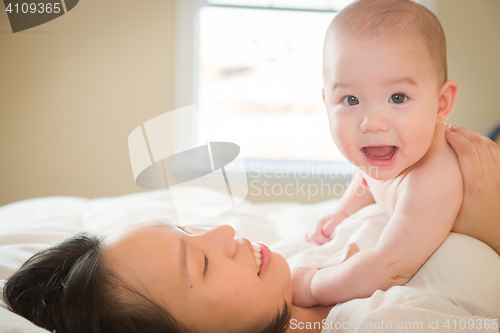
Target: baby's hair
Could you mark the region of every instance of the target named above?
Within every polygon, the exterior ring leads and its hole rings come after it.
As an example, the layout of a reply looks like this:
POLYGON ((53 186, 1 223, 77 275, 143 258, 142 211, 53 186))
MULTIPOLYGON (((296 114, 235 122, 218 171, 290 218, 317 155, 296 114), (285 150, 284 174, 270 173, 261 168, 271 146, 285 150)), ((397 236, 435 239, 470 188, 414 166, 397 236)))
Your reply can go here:
POLYGON ((423 39, 439 73, 440 84, 444 83, 447 79, 446 39, 443 29, 436 15, 423 6, 410 0, 357 0, 339 12, 332 21, 326 33, 323 57, 323 75, 325 75, 328 54, 332 51, 332 40, 345 35, 363 38, 371 38, 384 36, 423 39))

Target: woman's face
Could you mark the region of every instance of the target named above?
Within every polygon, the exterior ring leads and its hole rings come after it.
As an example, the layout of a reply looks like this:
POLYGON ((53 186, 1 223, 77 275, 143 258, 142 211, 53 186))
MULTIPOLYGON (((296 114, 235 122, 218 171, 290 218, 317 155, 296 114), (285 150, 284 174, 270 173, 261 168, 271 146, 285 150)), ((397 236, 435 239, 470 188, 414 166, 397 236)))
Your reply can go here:
POLYGON ((229 226, 222 226, 208 230, 190 229, 183 230, 165 221, 155 220, 124 228, 109 235, 106 242, 105 257, 111 269, 115 271, 131 286, 165 307, 181 324, 205 332, 241 331, 245 330, 254 331, 265 327, 283 306, 285 301, 291 305, 291 276, 289 267, 285 259, 277 253, 267 252, 265 246, 262 250, 262 266, 258 274, 259 268, 252 245, 246 238, 234 238, 234 229, 229 226))

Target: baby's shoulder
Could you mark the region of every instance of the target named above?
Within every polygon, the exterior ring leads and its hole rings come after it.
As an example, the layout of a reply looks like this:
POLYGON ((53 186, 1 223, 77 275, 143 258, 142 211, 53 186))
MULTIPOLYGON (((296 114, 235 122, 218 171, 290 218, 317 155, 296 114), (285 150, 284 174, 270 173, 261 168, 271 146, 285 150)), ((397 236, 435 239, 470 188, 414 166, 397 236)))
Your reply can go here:
POLYGON ((424 183, 430 183, 433 185, 439 184, 440 186, 448 184, 462 184, 462 176, 457 157, 454 151, 443 136, 441 140, 436 140, 424 157, 415 164, 405 178, 406 182, 415 183, 423 182, 424 183))
POLYGON ((411 175, 416 176, 428 176, 432 174, 445 174, 451 170, 459 169, 458 160, 452 148, 448 146, 425 155, 424 157, 415 164, 410 172, 411 175))
POLYGON ((431 150, 418 162, 414 166, 405 178, 399 192, 399 198, 404 198, 403 203, 412 207, 417 203, 436 209, 440 209, 444 207, 454 207, 461 204, 463 197, 463 181, 461 172, 457 157, 454 151, 448 144, 443 136, 443 141, 433 146, 431 150))

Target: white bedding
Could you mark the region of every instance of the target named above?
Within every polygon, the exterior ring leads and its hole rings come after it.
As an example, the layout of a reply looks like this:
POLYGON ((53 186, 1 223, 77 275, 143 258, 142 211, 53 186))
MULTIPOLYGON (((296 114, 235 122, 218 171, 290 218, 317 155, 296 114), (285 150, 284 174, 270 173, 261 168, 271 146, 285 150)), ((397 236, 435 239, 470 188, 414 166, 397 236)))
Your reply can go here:
MULTIPOLYGON (((493 250, 477 240, 462 235, 452 234, 405 287, 392 288, 386 292, 377 291, 371 298, 356 300, 335 306, 328 319, 332 325, 355 319, 413 321, 421 320, 426 325, 437 320, 455 319, 458 324, 461 319, 487 320, 500 319, 500 259, 493 250)), ((87 199, 72 197, 52 197, 27 200, 0 207, 0 289, 7 277, 34 253, 82 231, 107 232, 123 226, 160 217, 176 221, 176 214, 167 189, 111 198, 87 199)), ((287 257, 292 265, 302 264, 327 266, 343 261, 347 245, 355 241, 361 249, 373 247, 386 221, 376 206, 368 207, 354 216, 337 231, 332 242, 322 247, 315 247, 303 241, 302 236, 318 219, 331 211, 337 201, 333 200, 318 204, 277 203, 255 204, 245 201, 232 210, 202 223, 208 225, 230 224, 235 228, 238 235, 270 244, 287 257)), ((197 202, 190 214, 199 214, 214 207, 226 199, 216 192, 201 188, 185 187, 182 195, 197 202)), ((0 306, 0 332, 47 332, 0 306)), ((385 330, 353 325, 334 332, 364 332, 385 330)), ((478 329, 476 323, 473 329, 446 329, 441 325, 435 332, 485 332, 493 330, 478 329)), ((425 325, 422 330, 414 331, 428 332, 425 325)), ((398 331, 393 328, 387 331, 398 331)))

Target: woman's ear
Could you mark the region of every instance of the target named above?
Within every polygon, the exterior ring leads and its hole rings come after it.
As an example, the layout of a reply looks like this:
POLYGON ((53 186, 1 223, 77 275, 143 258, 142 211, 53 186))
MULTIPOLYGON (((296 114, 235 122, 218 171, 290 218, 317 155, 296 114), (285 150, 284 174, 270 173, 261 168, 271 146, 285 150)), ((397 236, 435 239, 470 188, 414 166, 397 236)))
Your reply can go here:
POLYGON ((325 103, 325 90, 323 86, 321 90, 324 103, 325 103))
POLYGON ((457 82, 451 80, 447 80, 442 86, 439 92, 438 103, 438 107, 437 114, 436 123, 444 123, 449 116, 452 112, 455 104, 459 88, 457 82))

